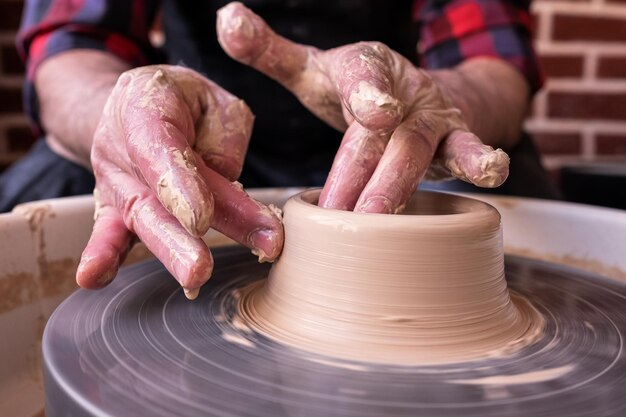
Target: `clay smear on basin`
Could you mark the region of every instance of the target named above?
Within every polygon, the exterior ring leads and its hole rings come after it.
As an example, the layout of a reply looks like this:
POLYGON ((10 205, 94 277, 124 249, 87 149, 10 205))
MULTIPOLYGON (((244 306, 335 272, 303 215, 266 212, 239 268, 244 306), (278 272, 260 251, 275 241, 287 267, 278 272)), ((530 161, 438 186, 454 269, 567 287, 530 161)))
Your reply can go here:
POLYGON ((284 210, 285 244, 281 257, 274 265, 267 279, 248 286, 239 302, 239 315, 253 329, 279 342, 306 350, 345 359, 392 364, 411 365, 441 364, 504 355, 527 345, 540 336, 543 326, 542 318, 532 305, 518 295, 510 295, 505 281, 501 222, 499 213, 488 204, 472 199, 445 194, 420 192, 413 196, 403 215, 360 214, 319 208, 315 204, 320 191, 312 190, 288 200, 284 210))

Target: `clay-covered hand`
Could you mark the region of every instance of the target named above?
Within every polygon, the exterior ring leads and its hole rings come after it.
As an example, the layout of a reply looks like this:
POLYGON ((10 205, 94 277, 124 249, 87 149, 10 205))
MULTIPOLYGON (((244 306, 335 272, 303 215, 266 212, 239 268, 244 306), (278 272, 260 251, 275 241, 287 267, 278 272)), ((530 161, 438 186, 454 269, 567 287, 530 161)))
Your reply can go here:
POLYGON ((150 66, 130 70, 120 76, 106 104, 95 134, 91 155, 91 161, 96 179, 96 218, 94 228, 78 269, 77 280, 82 287, 97 288, 106 285, 116 274, 136 235, 179 281, 191 299, 195 296, 199 287, 210 277, 213 261, 209 250, 201 238, 211 227, 247 246, 263 260, 273 260, 282 249, 283 233, 279 217, 274 211, 249 197, 236 180, 241 170, 253 123, 253 115, 245 103, 192 70, 175 66, 150 66))
POLYGON ((469 131, 459 110, 453 106, 442 89, 427 72, 415 67, 411 62, 381 43, 363 42, 323 51, 313 47, 297 44, 275 34, 262 19, 240 3, 234 2, 218 11, 217 31, 220 44, 231 57, 255 68, 276 80, 296 95, 303 105, 328 124, 345 133, 320 199, 320 206, 366 212, 392 213, 400 211, 430 166, 429 176, 453 176, 483 187, 499 186, 508 176, 508 155, 485 145, 469 131))

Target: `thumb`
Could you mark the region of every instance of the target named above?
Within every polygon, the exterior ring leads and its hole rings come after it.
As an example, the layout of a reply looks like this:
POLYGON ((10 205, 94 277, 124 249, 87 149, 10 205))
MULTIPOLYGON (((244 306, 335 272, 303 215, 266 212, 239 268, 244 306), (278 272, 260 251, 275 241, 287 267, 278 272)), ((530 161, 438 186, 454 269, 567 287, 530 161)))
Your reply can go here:
POLYGON ((324 65, 320 58, 323 52, 311 46, 295 43, 275 33, 264 20, 240 3, 234 2, 218 10, 217 27, 218 41, 224 50, 230 57, 259 71, 280 83, 297 97, 303 105, 318 117, 338 130, 345 130, 346 124, 341 110, 342 106, 334 83, 325 73, 324 65))
POLYGON ((267 25, 263 19, 239 2, 233 2, 218 10, 217 27, 218 41, 227 54, 237 61, 249 65, 274 79, 288 88, 306 68, 309 47, 292 42, 278 35, 267 25))

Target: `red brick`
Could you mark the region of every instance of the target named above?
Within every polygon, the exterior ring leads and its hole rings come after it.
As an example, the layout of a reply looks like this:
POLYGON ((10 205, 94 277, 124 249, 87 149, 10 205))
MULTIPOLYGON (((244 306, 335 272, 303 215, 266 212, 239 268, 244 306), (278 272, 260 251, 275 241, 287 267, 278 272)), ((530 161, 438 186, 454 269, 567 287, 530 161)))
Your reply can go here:
POLYGON ((626 41, 626 19, 583 16, 561 15, 555 15, 553 23, 553 32, 552 36, 553 40, 562 41, 589 41, 612 42, 622 42, 626 41))
POLYGON ((6 134, 7 144, 9 152, 24 152, 30 149, 36 139, 31 130, 28 126, 13 126, 6 129, 6 134))
POLYGON ((22 10, 22 2, 18 1, 0 1, 0 30, 5 31, 13 30, 17 30, 19 26, 21 18, 22 10))
POLYGON ((538 132, 531 134, 540 153, 546 155, 551 155, 558 154, 563 155, 580 154, 581 150, 581 137, 579 133, 572 132, 570 133, 549 133, 538 132))
POLYGON ((547 76, 551 78, 568 77, 582 77, 583 71, 583 56, 555 55, 541 55, 540 60, 541 64, 547 76))
POLYGON ((0 87, 0 113, 22 113, 22 93, 20 88, 0 87))
POLYGON ((604 134, 600 134, 596 136, 596 150, 597 154, 602 155, 626 155, 626 134, 622 135, 617 134, 615 135, 604 134))
POLYGON ((619 120, 626 120, 626 93, 593 93, 595 92, 584 93, 550 92, 548 96, 548 116, 555 118, 578 119, 596 119, 619 120))
POLYGON ((626 78, 626 56, 622 57, 600 57, 598 64, 597 74, 598 78, 626 78))
POLYGON ((18 75, 24 73, 24 66, 20 57, 16 49, 13 45, 3 45, 0 50, 1 56, 2 54, 1 61, 2 65, 0 69, 4 75, 18 75))

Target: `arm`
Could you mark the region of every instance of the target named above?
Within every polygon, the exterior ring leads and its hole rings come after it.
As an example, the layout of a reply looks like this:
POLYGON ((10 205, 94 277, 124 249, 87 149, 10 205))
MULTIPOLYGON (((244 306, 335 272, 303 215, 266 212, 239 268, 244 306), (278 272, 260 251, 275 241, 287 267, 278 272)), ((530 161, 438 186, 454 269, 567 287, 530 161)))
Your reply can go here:
POLYGON ((419 47, 422 66, 430 71, 439 84, 448 91, 455 105, 462 111, 470 129, 489 145, 511 148, 520 136, 521 124, 526 114, 532 94, 541 87, 543 77, 532 44, 532 31, 528 0, 415 0, 413 17, 420 25, 421 40, 419 47), (474 115, 489 115, 489 117, 478 117, 474 115))
POLYGON ((463 62, 453 69, 447 70, 433 70, 431 74, 441 88, 446 90, 455 106, 460 109, 470 130, 480 137, 485 144, 506 149, 510 148, 516 143, 520 136, 522 124, 527 112, 529 104, 529 88, 528 84, 520 72, 508 63, 499 59, 478 57, 463 62))
POLYGON ((90 156, 94 134, 105 104, 117 80, 122 73, 131 67, 110 53, 94 50, 73 50, 56 55, 42 62, 35 74, 35 86, 39 99, 40 118, 43 129, 47 132, 48 143, 55 152, 90 169, 90 156))
POLYGON ((152 25, 159 1, 143 1, 141 7, 137 7, 134 1, 73 2, 64 0, 27 0, 16 44, 27 64, 27 75, 24 88, 26 110, 37 129, 46 135, 50 144, 56 152, 89 168, 89 152, 95 127, 107 96, 121 72, 133 67, 155 63, 161 59, 159 52, 150 45, 147 29, 152 25))

